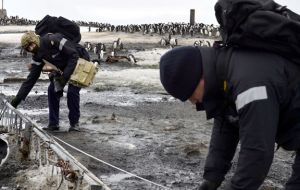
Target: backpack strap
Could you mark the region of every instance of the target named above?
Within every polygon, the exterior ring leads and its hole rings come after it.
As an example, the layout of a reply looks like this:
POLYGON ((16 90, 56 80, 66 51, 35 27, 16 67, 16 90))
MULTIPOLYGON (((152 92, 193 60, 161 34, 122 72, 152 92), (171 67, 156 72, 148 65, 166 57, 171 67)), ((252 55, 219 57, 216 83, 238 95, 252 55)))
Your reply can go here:
MULTIPOLYGON (((294 90, 296 87, 297 89, 297 87, 300 83, 300 75, 297 75, 295 78, 291 79, 289 79, 289 82, 288 87, 290 90, 294 90)), ((300 67, 297 65, 299 67, 298 69, 297 67, 298 71, 300 71, 300 67)))
POLYGON ((229 70, 229 64, 231 60, 232 54, 234 50, 234 47, 230 46, 224 46, 220 47, 220 52, 217 58, 216 69, 217 77, 221 84, 220 83, 220 88, 222 88, 223 94, 223 102, 220 108, 221 115, 220 116, 222 119, 221 130, 226 123, 228 123, 233 126, 238 127, 238 119, 239 121, 238 115, 235 108, 235 103, 231 100, 230 95, 230 88, 229 88, 227 75, 229 70))
POLYGON ((228 88, 227 76, 229 63, 230 62, 234 47, 230 46, 226 46, 220 42, 216 42, 214 45, 214 47, 218 49, 219 51, 217 59, 216 68, 217 79, 221 82, 220 86, 222 86, 224 92, 227 92, 228 88))

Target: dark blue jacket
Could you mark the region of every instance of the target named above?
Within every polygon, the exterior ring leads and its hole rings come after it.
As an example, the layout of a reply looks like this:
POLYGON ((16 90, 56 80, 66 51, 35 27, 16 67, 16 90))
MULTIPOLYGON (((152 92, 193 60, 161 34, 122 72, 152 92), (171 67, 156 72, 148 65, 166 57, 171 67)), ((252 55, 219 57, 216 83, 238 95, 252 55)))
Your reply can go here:
POLYGON ((223 117, 237 118, 237 126, 242 127, 251 128, 251 125, 257 125, 263 127, 270 125, 277 131, 276 142, 285 148, 291 150, 296 150, 300 148, 300 67, 284 58, 275 54, 253 50, 234 50, 228 62, 225 50, 216 50, 209 48, 202 48, 204 76, 205 82, 205 92, 203 100, 203 105, 207 115, 208 119, 212 118, 223 117), (224 83, 222 77, 227 81, 227 92, 224 94, 224 83), (222 72, 224 76, 220 76, 222 72))
POLYGON ((207 114, 207 118, 214 118, 214 127, 212 133, 210 144, 209 153, 207 157, 205 168, 204 178, 208 180, 217 181, 223 180, 231 165, 232 159, 237 148, 238 142, 240 142, 240 148, 238 161, 234 175, 231 179, 229 186, 226 190, 257 190, 263 182, 267 175, 273 159, 275 148, 275 142, 282 147, 288 150, 300 150, 300 68, 295 64, 282 57, 272 53, 248 49, 235 49, 229 58, 227 50, 208 48, 201 48, 205 87, 203 101, 203 106, 207 114))
POLYGON ((67 40, 63 35, 57 33, 55 34, 48 34, 44 36, 40 37, 40 46, 37 53, 33 55, 32 59, 33 59, 32 67, 26 81, 24 81, 17 95, 17 98, 24 100, 35 84, 39 77, 41 73, 42 69, 45 64, 43 61, 43 59, 53 64, 63 72, 63 77, 68 81, 76 66, 79 57, 89 60, 89 55, 86 51, 83 46, 79 45, 67 40))

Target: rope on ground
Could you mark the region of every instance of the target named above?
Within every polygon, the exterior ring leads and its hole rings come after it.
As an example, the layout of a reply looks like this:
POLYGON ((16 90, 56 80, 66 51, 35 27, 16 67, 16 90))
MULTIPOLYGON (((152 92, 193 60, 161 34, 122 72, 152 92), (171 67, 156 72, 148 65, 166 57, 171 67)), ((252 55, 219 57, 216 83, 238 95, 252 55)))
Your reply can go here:
POLYGON ((66 142, 55 136, 51 136, 54 138, 71 148, 91 158, 102 163, 111 167, 115 169, 123 172, 139 179, 147 182, 153 185, 160 187, 164 189, 171 189, 169 188, 159 184, 146 179, 142 177, 138 176, 135 174, 131 173, 127 171, 117 167, 109 163, 104 161, 89 154, 71 145, 66 142))

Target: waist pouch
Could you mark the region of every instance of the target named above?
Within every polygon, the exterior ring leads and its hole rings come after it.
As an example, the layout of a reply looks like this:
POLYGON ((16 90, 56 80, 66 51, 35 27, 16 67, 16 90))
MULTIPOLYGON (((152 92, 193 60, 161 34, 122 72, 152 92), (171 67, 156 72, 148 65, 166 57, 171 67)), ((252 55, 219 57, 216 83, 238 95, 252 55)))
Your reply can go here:
MULTIPOLYGON (((77 62, 77 64, 70 78, 69 83, 75 86, 83 88, 86 87, 90 86, 92 84, 98 69, 94 63, 81 58, 79 58, 77 62)), ((51 63, 44 59, 43 60, 45 64, 45 65, 49 66, 53 69, 52 70, 59 72, 61 75, 63 72, 61 70, 51 63)))
POLYGON ((75 69, 74 70, 74 71, 70 78, 69 83, 70 83, 75 86, 81 87, 81 88, 90 86, 92 84, 98 69, 94 63, 83 59, 81 58, 79 58, 75 69))

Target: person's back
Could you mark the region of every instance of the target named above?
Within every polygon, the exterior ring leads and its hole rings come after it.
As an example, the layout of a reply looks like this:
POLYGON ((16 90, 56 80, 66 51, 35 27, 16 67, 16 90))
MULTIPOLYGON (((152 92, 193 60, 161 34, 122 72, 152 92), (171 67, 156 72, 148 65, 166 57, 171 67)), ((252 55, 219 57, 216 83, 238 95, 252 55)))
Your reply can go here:
POLYGON ((64 41, 65 37, 61 34, 60 33, 56 33, 54 34, 47 34, 43 36, 40 37, 40 42, 41 42, 39 50, 36 54, 33 55, 33 59, 40 62, 44 59, 45 59, 55 65, 60 69, 63 71, 65 67, 70 66, 70 62, 67 61, 72 58, 74 55, 74 59, 77 59, 76 55, 89 61, 90 59, 88 52, 85 49, 82 45, 68 41, 68 43, 72 44, 71 47, 73 48, 69 48, 61 53, 62 49, 66 41, 64 41))

